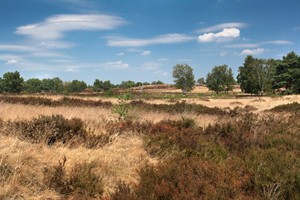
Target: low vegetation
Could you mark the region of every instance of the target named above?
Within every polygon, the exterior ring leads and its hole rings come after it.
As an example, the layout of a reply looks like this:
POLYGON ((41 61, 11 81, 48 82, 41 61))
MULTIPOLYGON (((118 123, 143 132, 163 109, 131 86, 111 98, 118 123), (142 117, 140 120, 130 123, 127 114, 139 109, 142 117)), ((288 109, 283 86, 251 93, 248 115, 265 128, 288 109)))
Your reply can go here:
MULTIPOLYGON (((255 113, 245 105, 241 104, 244 108, 230 109, 226 111, 220 108, 211 108, 198 104, 190 104, 183 101, 174 102, 170 104, 154 104, 139 100, 130 101, 126 99, 122 103, 135 112, 171 114, 181 116, 176 120, 164 118, 156 122, 150 121, 142 121, 138 118, 122 117, 114 120, 98 119, 97 123, 101 123, 102 133, 95 134, 86 124, 79 114, 78 118, 66 117, 62 115, 43 115, 29 119, 0 120, 0 137, 2 141, 0 148, 0 199, 86 199, 103 199, 107 200, 144 199, 255 199, 300 199, 300 132, 299 104, 295 103, 278 106, 265 112, 255 113), (191 114, 217 116, 215 123, 205 126, 201 126, 191 117, 191 114), (53 152, 52 157, 45 152, 53 152), (114 143, 121 145, 117 149, 114 143), (279 112, 285 112, 285 114, 275 114, 279 112), (113 155, 109 152, 121 155, 113 155)), ((54 108, 65 106, 70 107, 95 108, 107 109, 113 111, 116 106, 109 102, 97 101, 66 97, 58 100, 51 100, 46 98, 34 97, 1 96, 1 101, 11 104, 30 105, 38 107, 43 106, 54 108)))

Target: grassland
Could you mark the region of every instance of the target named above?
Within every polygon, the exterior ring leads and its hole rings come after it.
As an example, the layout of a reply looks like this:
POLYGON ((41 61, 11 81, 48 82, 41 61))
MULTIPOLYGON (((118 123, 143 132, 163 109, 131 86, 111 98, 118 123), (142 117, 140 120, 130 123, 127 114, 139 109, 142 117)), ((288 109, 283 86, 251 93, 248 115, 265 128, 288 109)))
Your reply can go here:
MULTIPOLYGON (((300 130, 299 95, 266 97, 242 95, 237 88, 234 93, 218 96, 206 91, 200 95, 196 92, 183 98, 179 91, 173 88, 145 88, 143 93, 134 95, 126 102, 129 112, 125 120, 118 120, 118 114, 111 112, 118 103, 117 98, 92 95, 81 96, 39 95, 0 95, 0 199, 207 199, 300 199, 300 130)), ((197 92, 207 90, 198 87, 197 92)))

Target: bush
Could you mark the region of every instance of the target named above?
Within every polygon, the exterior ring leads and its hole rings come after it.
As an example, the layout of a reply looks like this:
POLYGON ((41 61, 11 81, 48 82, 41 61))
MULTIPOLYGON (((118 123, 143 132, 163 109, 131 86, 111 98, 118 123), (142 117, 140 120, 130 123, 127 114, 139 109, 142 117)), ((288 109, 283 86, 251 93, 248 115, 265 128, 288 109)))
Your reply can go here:
POLYGON ((103 193, 103 187, 102 178, 94 173, 93 170, 95 167, 95 163, 86 163, 76 164, 68 175, 65 168, 66 158, 62 161, 63 162, 59 161, 58 165, 57 165, 45 170, 45 180, 48 187, 53 189, 59 193, 67 197, 73 196, 76 199, 85 199, 98 197, 99 199, 103 193))
POLYGON ((91 148, 100 147, 106 144, 110 141, 110 135, 105 134, 101 135, 95 135, 87 132, 84 122, 78 118, 67 119, 60 115, 54 115, 50 116, 40 116, 29 121, 28 120, 11 122, 7 122, 8 129, 12 129, 16 131, 10 131, 6 134, 10 134, 14 132, 20 139, 29 141, 33 143, 38 143, 42 142, 48 145, 52 145, 56 143, 61 143, 72 147, 76 146, 80 144, 84 144, 87 148, 91 148))
POLYGON ((270 110, 270 111, 277 112, 300 112, 300 104, 297 102, 293 102, 293 103, 282 105, 277 106, 271 109, 270 110))

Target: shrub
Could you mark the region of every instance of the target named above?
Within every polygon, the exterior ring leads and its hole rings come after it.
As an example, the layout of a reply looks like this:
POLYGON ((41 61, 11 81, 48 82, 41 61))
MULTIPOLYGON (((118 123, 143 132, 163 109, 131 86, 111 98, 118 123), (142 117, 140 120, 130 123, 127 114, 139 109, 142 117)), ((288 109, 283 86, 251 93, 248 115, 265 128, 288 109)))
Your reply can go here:
POLYGON ((300 112, 300 104, 297 102, 293 102, 293 103, 282 105, 277 106, 271 109, 270 110, 270 111, 277 112, 300 112))
POLYGON ((80 144, 84 144, 88 148, 93 148, 100 147, 106 144, 110 141, 110 135, 106 134, 99 135, 95 135, 87 132, 84 122, 78 118, 67 119, 60 115, 54 115, 50 116, 40 116, 29 121, 27 120, 22 121, 8 122, 7 124, 8 128, 16 131, 9 131, 9 133, 14 132, 20 139, 27 140, 33 143, 38 143, 42 142, 48 145, 52 145, 56 143, 60 143, 68 145, 70 147, 76 146, 80 144))
POLYGON ((70 173, 68 175, 65 168, 66 158, 62 161, 63 162, 59 161, 58 165, 57 165, 45 170, 45 180, 47 185, 51 188, 63 195, 67 197, 73 196, 76 199, 85 199, 99 197, 103 194, 103 187, 102 178, 94 173, 93 170, 95 167, 95 163, 85 163, 77 164, 72 168, 70 173))
POLYGON ((12 174, 13 176, 14 171, 13 167, 8 163, 5 157, 0 159, 0 182, 1 184, 5 184, 5 183, 12 174))

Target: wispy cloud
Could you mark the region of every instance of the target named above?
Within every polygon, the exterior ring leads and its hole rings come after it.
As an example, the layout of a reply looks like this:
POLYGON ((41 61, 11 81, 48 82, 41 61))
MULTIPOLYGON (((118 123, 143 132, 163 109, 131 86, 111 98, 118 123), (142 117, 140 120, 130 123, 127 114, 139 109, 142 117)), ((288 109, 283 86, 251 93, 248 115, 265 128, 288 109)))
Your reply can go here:
POLYGON ((266 49, 262 48, 259 48, 255 49, 246 49, 241 52, 240 51, 240 55, 258 55, 263 53, 266 52, 266 49))
POLYGON ((129 68, 129 64, 122 62, 124 61, 118 60, 120 61, 108 62, 107 62, 101 65, 106 69, 110 69, 117 70, 127 69, 129 68))
POLYGON ((36 52, 40 50, 41 49, 39 49, 35 47, 28 46, 22 45, 0 45, 0 49, 3 51, 7 51, 20 52, 36 52))
POLYGON ((256 43, 247 43, 235 44, 225 45, 222 47, 229 48, 256 48, 260 47, 264 45, 289 45, 294 44, 290 41, 284 40, 273 40, 271 41, 267 41, 256 43))
POLYGON ((6 60, 8 61, 4 64, 7 65, 12 65, 17 64, 20 62, 18 60, 12 59, 10 60, 6 60))
POLYGON ((116 55, 118 56, 122 56, 126 54, 123 52, 118 53, 116 55))
POLYGON ((105 37, 109 40, 107 40, 107 44, 108 46, 119 47, 138 47, 151 45, 160 44, 169 44, 180 43, 190 41, 196 39, 195 37, 189 36, 182 34, 175 33, 171 34, 168 34, 162 35, 152 38, 142 39, 130 38, 115 36, 111 36, 105 37))
POLYGON ((235 28, 239 29, 244 28, 248 25, 246 23, 236 22, 231 22, 229 23, 225 23, 219 24, 204 28, 200 29, 195 32, 199 33, 203 33, 212 32, 220 31, 226 28, 235 28))
POLYGON ((151 54, 151 51, 147 50, 146 51, 142 51, 140 54, 140 55, 145 56, 147 56, 151 54))
POLYGON ((203 43, 204 42, 218 42, 229 41, 233 39, 238 38, 240 35, 240 30, 236 28, 226 28, 222 31, 217 33, 206 33, 198 37, 198 41, 203 43))
POLYGON ((64 37, 65 32, 80 30, 90 31, 101 30, 109 30, 114 29, 122 25, 126 24, 126 21, 122 18, 117 16, 100 14, 67 14, 63 15, 56 15, 46 19, 45 21, 39 23, 22 26, 18 27, 15 33, 27 36, 31 38, 43 40, 54 40, 59 39, 64 37))
POLYGON ((170 74, 169 73, 161 69, 161 63, 155 62, 147 62, 143 64, 141 70, 146 71, 151 71, 156 75, 162 76, 166 76, 170 74))

